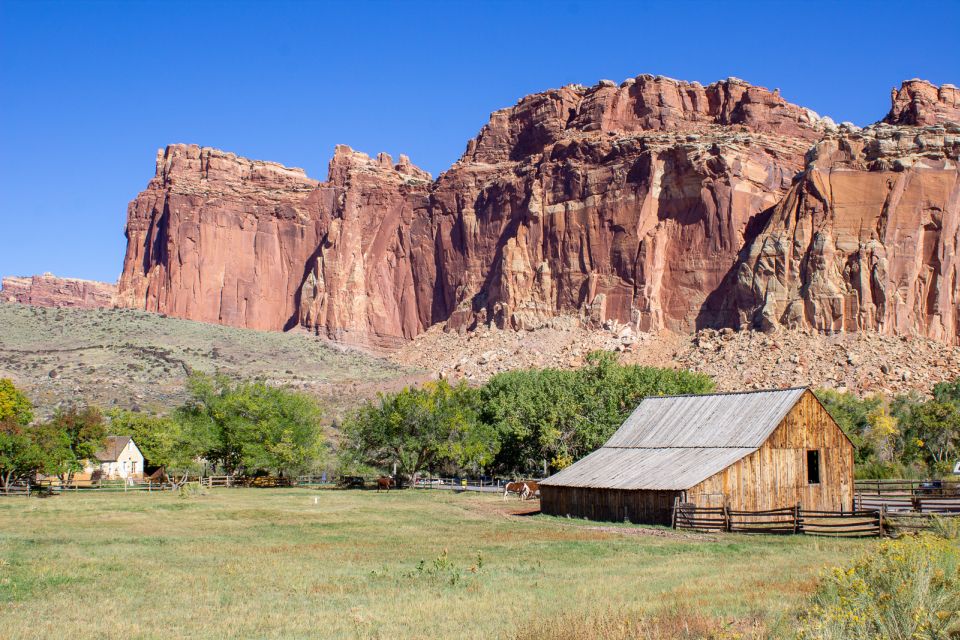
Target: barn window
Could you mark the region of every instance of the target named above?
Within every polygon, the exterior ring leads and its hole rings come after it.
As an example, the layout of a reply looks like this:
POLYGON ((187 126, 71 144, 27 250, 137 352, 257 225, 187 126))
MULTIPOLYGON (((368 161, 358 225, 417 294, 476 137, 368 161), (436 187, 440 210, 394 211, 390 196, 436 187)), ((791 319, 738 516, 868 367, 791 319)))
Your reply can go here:
POLYGON ((820 454, 819 450, 807 450, 807 468, 808 484, 820 484, 820 454))

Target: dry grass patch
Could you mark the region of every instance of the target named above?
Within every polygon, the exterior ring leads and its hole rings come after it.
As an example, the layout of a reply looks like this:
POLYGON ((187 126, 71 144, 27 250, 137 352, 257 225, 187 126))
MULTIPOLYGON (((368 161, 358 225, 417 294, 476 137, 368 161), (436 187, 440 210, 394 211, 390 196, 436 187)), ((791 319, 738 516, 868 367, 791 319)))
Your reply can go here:
POLYGON ((858 541, 768 537, 719 536, 717 541, 620 534, 585 523, 543 516, 500 517, 500 496, 424 491, 371 492, 293 489, 222 489, 186 500, 170 494, 67 495, 43 500, 17 498, 0 501, 0 638, 69 637, 148 638, 495 638, 530 637, 551 620, 594 619, 599 630, 608 624, 596 605, 633 613, 638 620, 673 630, 670 616, 719 624, 774 624, 802 602, 819 570, 857 554, 864 544, 858 541))

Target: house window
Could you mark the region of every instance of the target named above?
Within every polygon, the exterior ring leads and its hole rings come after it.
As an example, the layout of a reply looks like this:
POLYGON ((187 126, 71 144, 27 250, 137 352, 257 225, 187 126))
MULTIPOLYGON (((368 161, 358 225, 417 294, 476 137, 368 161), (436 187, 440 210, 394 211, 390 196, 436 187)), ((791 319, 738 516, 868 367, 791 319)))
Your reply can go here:
POLYGON ((807 470, 808 484, 820 484, 820 454, 819 450, 807 450, 807 470))

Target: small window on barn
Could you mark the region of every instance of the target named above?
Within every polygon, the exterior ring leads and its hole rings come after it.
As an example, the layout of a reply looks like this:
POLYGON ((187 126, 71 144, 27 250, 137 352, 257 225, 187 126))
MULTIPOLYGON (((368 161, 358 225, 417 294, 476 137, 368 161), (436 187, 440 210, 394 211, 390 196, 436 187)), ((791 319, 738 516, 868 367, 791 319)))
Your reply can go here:
POLYGON ((808 484, 820 484, 820 454, 819 450, 807 450, 807 468, 808 484))

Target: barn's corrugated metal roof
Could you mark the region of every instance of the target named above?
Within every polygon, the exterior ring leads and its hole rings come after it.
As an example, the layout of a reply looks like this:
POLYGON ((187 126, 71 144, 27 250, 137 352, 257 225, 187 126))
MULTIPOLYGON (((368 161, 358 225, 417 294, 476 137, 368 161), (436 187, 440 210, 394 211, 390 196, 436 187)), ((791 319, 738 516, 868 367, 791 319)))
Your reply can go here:
POLYGON ((765 442, 807 389, 793 389, 704 395, 650 397, 645 399, 603 447, 542 482, 543 485, 621 489, 673 490, 688 489, 755 451, 765 442))
POLYGON ((544 481, 540 485, 621 489, 672 490, 685 490, 723 469, 756 450, 752 448, 640 448, 617 448, 603 447, 544 481))
POLYGON ((604 446, 611 447, 744 447, 759 448, 802 395, 805 389, 795 389, 704 395, 649 397, 642 402, 604 446))

